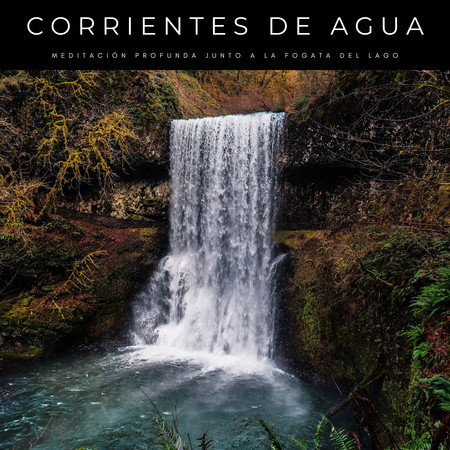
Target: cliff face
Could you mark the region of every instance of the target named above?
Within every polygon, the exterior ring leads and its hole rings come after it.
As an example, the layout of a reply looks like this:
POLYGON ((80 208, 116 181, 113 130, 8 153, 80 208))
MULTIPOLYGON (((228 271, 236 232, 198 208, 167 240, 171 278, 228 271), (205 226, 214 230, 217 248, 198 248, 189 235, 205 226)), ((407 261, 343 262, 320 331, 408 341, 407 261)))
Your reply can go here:
POLYGON ((281 228, 294 228, 299 225, 316 226, 320 224, 331 228, 338 222, 354 223, 363 220, 373 220, 377 208, 374 202, 384 202, 396 191, 397 207, 392 201, 390 205, 389 220, 401 222, 411 214, 419 216, 421 221, 446 221, 443 209, 433 217, 428 217, 429 211, 419 211, 425 204, 414 197, 414 190, 426 190, 435 195, 441 195, 446 183, 444 174, 448 161, 448 153, 445 149, 448 141, 448 110, 440 107, 442 100, 425 89, 425 84, 413 79, 402 83, 391 80, 392 74, 381 73, 377 79, 359 79, 355 74, 346 76, 336 91, 318 100, 306 110, 290 114, 286 134, 286 144, 282 158, 285 201, 280 223, 281 228))
POLYGON ((148 223, 136 221, 132 222, 106 217, 101 218, 72 212, 71 217, 54 216, 44 224, 27 227, 28 236, 32 243, 25 249, 21 242, 11 240, 7 245, 5 259, 14 272, 3 276, 10 279, 11 293, 3 297, 0 306, 1 335, 0 340, 0 359, 26 358, 64 351, 75 346, 115 345, 127 343, 126 323, 130 309, 130 300, 136 294, 167 249, 167 234, 164 228, 151 227, 148 223))
MULTIPOLYGON (((437 291, 448 293, 448 259, 449 195, 445 173, 448 166, 448 153, 444 150, 448 142, 448 110, 439 107, 443 101, 423 91, 411 80, 404 86, 385 82, 362 89, 357 78, 336 97, 332 95, 307 111, 290 116, 283 159, 283 201, 276 237, 278 243, 288 255, 280 304, 279 346, 284 355, 296 370, 323 374, 373 400, 379 417, 390 429, 401 447, 408 445, 408 438, 420 435, 427 443, 437 438, 440 421, 445 420, 445 407, 429 380, 441 380, 448 368, 441 355, 449 351, 448 326, 440 322, 446 315, 446 306, 427 317, 425 304, 418 300, 432 291, 436 293, 435 302, 439 303, 437 291), (419 356, 425 347, 427 356, 419 356)), ((383 432, 378 437, 389 447, 389 435, 383 432)))

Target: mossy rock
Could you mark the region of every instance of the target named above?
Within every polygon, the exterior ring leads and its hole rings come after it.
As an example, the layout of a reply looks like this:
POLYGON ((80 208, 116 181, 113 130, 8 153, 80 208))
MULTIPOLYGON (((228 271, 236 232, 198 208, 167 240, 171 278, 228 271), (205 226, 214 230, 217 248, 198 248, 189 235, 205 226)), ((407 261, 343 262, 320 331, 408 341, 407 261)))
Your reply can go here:
POLYGON ((13 279, 17 284, 11 287, 18 292, 0 300, 0 352, 9 357, 37 357, 79 344, 94 344, 120 335, 134 295, 156 265, 166 248, 167 230, 154 228, 116 228, 90 222, 70 221, 59 217, 51 219, 54 226, 45 227, 37 226, 30 228, 30 236, 34 251, 17 259, 21 270, 30 270, 27 284, 19 284, 20 279, 13 279), (85 255, 93 255, 87 264, 76 266, 85 255), (82 236, 76 235, 71 231, 83 229, 82 236))

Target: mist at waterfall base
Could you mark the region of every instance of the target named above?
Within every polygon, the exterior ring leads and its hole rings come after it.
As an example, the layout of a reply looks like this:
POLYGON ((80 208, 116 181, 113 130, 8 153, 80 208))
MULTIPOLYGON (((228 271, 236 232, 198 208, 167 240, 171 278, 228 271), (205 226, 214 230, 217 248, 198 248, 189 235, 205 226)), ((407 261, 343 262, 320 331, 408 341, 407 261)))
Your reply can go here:
MULTIPOLYGON (((218 449, 266 449, 266 437, 257 419, 262 418, 273 426, 285 441, 292 435, 313 441, 315 428, 320 416, 343 399, 338 390, 302 381, 277 367, 274 361, 274 339, 276 320, 276 275, 281 256, 275 253, 272 237, 277 203, 277 161, 281 147, 285 115, 272 113, 253 114, 173 121, 171 127, 171 177, 170 250, 145 288, 135 299, 130 346, 106 351, 72 355, 14 365, 3 372, 0 382, 2 427, 0 442, 6 448, 40 448, 45 449, 86 447, 109 448, 158 448, 158 439, 150 423, 157 414, 147 396, 154 402, 163 418, 169 421, 177 414, 180 433, 194 444, 206 430, 218 449)), ((346 424, 346 415, 336 418, 336 425, 346 424)))

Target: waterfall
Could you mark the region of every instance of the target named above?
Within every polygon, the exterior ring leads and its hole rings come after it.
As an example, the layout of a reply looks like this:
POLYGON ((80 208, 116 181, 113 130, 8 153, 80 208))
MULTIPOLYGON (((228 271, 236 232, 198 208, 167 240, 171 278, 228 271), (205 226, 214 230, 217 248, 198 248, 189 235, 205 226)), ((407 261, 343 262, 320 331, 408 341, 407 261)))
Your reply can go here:
POLYGON ((171 169, 170 252, 160 263, 159 267, 146 288, 137 298, 134 307, 134 343, 165 345, 185 350, 201 351, 219 354, 231 354, 254 358, 270 358, 273 345, 275 311, 273 285, 275 268, 277 262, 272 239, 277 193, 276 185, 277 163, 284 127, 285 113, 256 113, 248 115, 237 115, 172 121, 170 135, 171 169))

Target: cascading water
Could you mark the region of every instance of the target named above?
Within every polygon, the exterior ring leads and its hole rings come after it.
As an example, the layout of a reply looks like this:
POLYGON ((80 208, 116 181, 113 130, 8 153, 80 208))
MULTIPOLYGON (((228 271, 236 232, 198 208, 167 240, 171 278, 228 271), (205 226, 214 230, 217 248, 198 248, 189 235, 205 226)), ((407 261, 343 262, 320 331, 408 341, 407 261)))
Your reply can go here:
POLYGON ((159 269, 135 303, 134 343, 139 344, 154 343, 187 350, 195 350, 219 354, 229 354, 262 359, 270 357, 273 344, 274 325, 273 282, 276 263, 274 256, 272 237, 276 195, 277 158, 284 129, 285 113, 257 113, 249 115, 238 115, 186 120, 174 120, 171 125, 171 171, 170 254, 161 261, 159 269))
POLYGON ((71 354, 3 371, 0 380, 0 414, 3 424, 0 428, 0 441, 6 448, 76 448, 80 447, 157 448, 162 444, 147 423, 156 415, 146 396, 151 399, 168 421, 174 404, 182 408, 177 425, 184 436, 202 436, 208 429, 216 448, 268 448, 257 418, 263 418, 275 426, 288 445, 288 436, 310 436, 312 446, 319 410, 322 414, 342 400, 335 388, 319 390, 276 367, 271 358, 274 328, 274 275, 277 263, 271 237, 276 207, 276 163, 284 126, 285 114, 261 113, 226 117, 173 121, 171 132, 171 170, 172 180, 170 252, 135 303, 134 343, 138 345, 84 354, 71 354))

